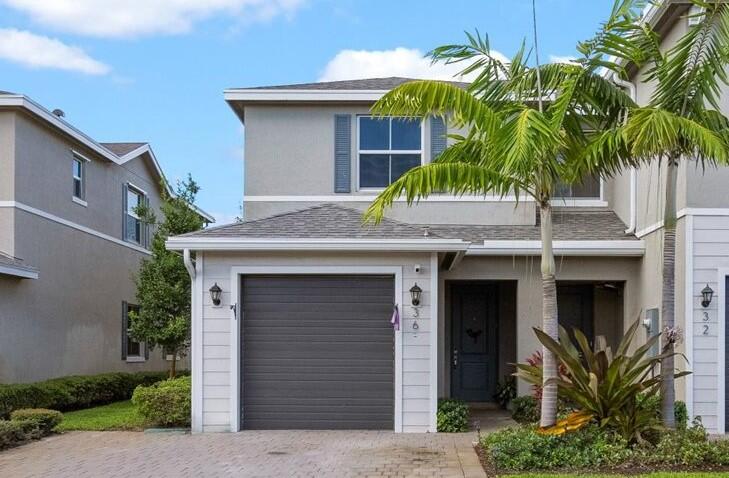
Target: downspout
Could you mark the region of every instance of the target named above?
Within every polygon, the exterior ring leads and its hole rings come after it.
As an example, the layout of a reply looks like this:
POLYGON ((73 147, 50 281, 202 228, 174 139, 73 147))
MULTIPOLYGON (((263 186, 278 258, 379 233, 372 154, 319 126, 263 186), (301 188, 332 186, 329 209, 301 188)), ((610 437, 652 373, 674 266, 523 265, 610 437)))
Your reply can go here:
MULTIPOLYGON (((637 170, 635 167, 631 167, 630 172, 630 211, 629 226, 625 231, 626 234, 635 234, 637 223, 637 170)), ((619 78, 617 74, 613 73, 612 80, 615 84, 626 89, 631 99, 635 102, 637 102, 637 93, 635 84, 629 81, 619 78)))
POLYGON ((183 251, 183 261, 185 266, 192 281, 196 278, 196 272, 195 267, 191 259, 190 250, 185 248, 183 251))

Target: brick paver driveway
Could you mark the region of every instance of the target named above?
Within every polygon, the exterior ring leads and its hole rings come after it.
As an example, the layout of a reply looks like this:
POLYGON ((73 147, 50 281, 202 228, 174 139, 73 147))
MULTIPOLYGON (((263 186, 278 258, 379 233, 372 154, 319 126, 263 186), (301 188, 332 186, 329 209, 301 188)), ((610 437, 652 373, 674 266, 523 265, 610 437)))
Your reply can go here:
POLYGON ((259 477, 444 477, 485 477, 472 446, 476 434, 396 434, 389 432, 349 431, 247 431, 237 434, 149 434, 130 432, 76 432, 55 436, 17 448, 0 452, 0 475, 10 477, 213 477, 222 476, 259 477))

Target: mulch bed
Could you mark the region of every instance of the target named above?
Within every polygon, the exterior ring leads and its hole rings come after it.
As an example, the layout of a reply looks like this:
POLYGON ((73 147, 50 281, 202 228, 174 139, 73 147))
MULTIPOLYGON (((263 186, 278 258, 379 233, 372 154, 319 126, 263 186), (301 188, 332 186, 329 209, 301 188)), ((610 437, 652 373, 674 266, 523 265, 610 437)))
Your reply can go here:
POLYGON ((560 473, 558 474, 572 473, 579 477, 581 473, 586 473, 591 475, 604 474, 637 475, 658 472, 669 472, 673 473, 682 472, 707 473, 714 472, 729 472, 729 466, 671 466, 655 467, 634 465, 619 467, 591 469, 587 470, 573 469, 551 470, 529 470, 516 472, 508 471, 500 471, 491 460, 487 452, 477 444, 473 447, 488 477, 494 477, 533 473, 542 474, 560 473))

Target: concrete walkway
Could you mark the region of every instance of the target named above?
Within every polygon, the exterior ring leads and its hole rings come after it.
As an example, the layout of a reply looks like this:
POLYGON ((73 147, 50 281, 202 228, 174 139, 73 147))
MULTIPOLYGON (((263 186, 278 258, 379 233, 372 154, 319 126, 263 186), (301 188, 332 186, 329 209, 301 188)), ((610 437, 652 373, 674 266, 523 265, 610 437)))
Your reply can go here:
POLYGON ((351 431, 247 431, 236 434, 149 434, 134 432, 74 432, 54 436, 16 448, 0 452, 0 475, 11 477, 208 477, 368 477, 440 477, 486 478, 472 445, 476 438, 475 433, 453 434, 395 434, 391 432, 351 431))

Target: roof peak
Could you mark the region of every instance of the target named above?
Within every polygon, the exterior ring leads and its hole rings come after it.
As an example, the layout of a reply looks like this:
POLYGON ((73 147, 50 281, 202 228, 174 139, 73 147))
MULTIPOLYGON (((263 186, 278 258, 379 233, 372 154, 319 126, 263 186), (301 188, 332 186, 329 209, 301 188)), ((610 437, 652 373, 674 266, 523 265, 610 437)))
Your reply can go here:
POLYGON ((356 78, 341 80, 324 81, 303 83, 285 84, 239 88, 233 88, 233 90, 366 90, 390 90, 401 84, 413 81, 423 80, 436 81, 442 81, 466 88, 470 83, 455 81, 394 76, 388 77, 356 78))

